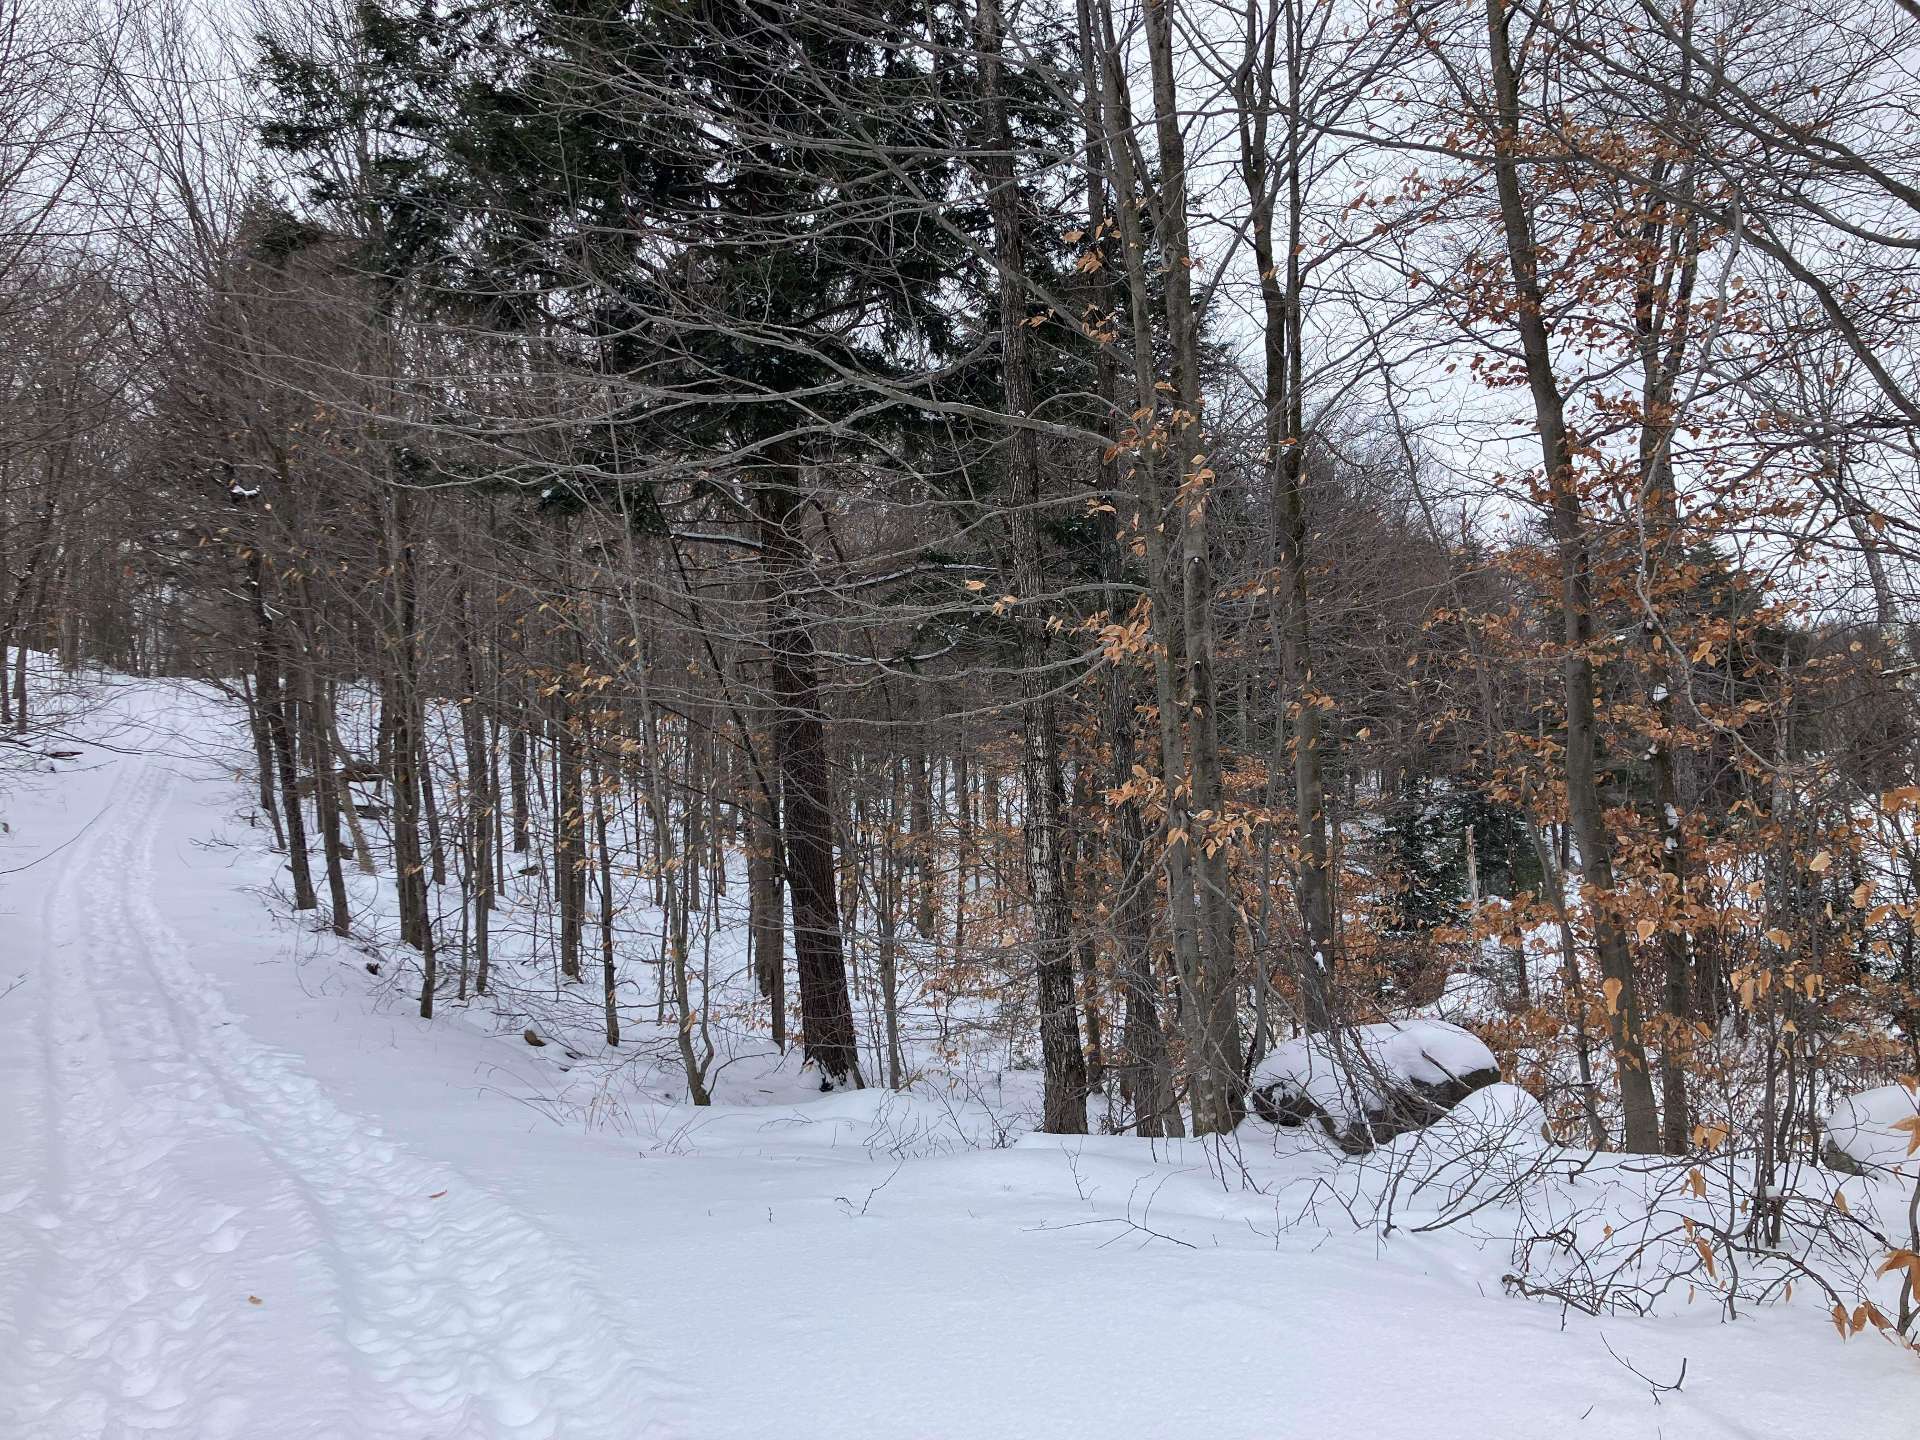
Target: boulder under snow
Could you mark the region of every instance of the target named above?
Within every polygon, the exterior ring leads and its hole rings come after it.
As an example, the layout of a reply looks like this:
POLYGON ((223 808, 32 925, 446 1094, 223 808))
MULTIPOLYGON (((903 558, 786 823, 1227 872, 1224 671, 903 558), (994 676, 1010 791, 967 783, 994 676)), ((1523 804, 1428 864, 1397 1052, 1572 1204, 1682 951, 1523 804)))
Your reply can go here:
POLYGON ((1254 1113, 1273 1124, 1292 1127, 1315 1122, 1348 1153, 1361 1153, 1400 1134, 1429 1125, 1475 1091, 1500 1081, 1497 1061, 1483 1040, 1457 1025, 1429 1018, 1350 1027, 1299 1037, 1279 1045, 1262 1060, 1252 1076, 1251 1101, 1254 1113))
POLYGON ((1823 1157, 1829 1168, 1857 1174, 1920 1174, 1920 1154, 1910 1150, 1920 1118, 1920 1097, 1897 1083, 1843 1097, 1823 1119, 1826 1137, 1823 1157))

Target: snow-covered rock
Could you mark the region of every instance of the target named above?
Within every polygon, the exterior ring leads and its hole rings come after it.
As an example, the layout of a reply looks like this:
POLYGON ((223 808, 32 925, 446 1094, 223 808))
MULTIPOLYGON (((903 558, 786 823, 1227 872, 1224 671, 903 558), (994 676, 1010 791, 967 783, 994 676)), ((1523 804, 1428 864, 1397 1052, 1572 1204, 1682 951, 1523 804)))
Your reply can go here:
POLYGON ((1295 1126, 1316 1120, 1341 1147, 1356 1154, 1397 1135, 1429 1124, 1473 1092, 1500 1080, 1497 1061, 1484 1042, 1467 1030, 1442 1020, 1418 1019, 1347 1028, 1293 1039, 1275 1048, 1257 1067, 1251 1080, 1254 1113, 1274 1124, 1295 1126))
POLYGON ((1410 1129, 1379 1145, 1366 1160, 1385 1183, 1383 1198, 1397 1210, 1402 1224, 1417 1210, 1433 1219, 1460 1214, 1478 1206, 1503 1204, 1539 1182, 1550 1151, 1544 1110, 1537 1099, 1519 1087, 1502 1081, 1478 1088, 1423 1128, 1410 1129))
POLYGON ((1825 1161, 1832 1168, 1859 1174, 1885 1173, 1905 1167, 1904 1174, 1920 1174, 1920 1153, 1909 1153, 1920 1121, 1920 1096, 1899 1085, 1889 1085, 1842 1098, 1823 1120, 1826 1133, 1825 1161))
POLYGON ((1441 1150, 1491 1146, 1521 1152, 1534 1151, 1546 1145, 1546 1113, 1538 1099, 1519 1087, 1505 1082, 1494 1082, 1472 1091, 1428 1127, 1427 1135, 1441 1150))

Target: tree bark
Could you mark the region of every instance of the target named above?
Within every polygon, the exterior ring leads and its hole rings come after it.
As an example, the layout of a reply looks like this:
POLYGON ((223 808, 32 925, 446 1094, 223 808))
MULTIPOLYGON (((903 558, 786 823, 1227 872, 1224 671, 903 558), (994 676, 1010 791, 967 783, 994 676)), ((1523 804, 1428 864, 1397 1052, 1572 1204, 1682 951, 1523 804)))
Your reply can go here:
POLYGON ((471 937, 474 966, 474 990, 486 995, 490 981, 490 923, 493 900, 494 863, 491 852, 498 789, 487 746, 474 644, 474 621, 467 587, 461 586, 458 601, 458 656, 465 695, 460 710, 466 769, 466 811, 473 914, 471 937))
POLYGON ((785 925, 785 902, 782 876, 780 819, 773 798, 762 796, 751 803, 748 869, 754 967, 758 988, 769 1007, 772 1042, 783 1052, 786 1046, 785 925))
POLYGON ((312 882, 303 810, 300 802, 293 738, 287 710, 288 703, 279 649, 278 632, 265 596, 264 565, 258 542, 248 549, 247 568, 249 591, 256 624, 256 695, 274 759, 285 817, 288 852, 294 886, 294 905, 297 910, 317 909, 318 901, 312 882))
POLYGON ((775 708, 774 751, 781 782, 786 869, 791 892, 804 1051, 821 1073, 823 1089, 862 1086, 845 961, 835 874, 831 784, 814 640, 794 596, 806 567, 795 459, 788 455, 779 471, 759 479, 752 491, 769 584, 769 684, 775 708))

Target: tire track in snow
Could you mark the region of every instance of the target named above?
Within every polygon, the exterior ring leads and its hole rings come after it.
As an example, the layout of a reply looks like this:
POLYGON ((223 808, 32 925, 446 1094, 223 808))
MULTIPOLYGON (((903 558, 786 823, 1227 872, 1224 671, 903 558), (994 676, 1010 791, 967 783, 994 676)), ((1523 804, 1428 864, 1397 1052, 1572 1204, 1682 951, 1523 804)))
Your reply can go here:
POLYGON ((343 1263, 344 1334, 394 1412, 395 1436, 583 1440, 666 1433, 669 1390, 622 1334, 631 1320, 600 1293, 585 1265, 509 1206, 450 1170, 409 1153, 362 1119, 341 1110, 290 1058, 253 1040, 186 956, 184 945, 159 912, 151 894, 152 850, 172 776, 155 770, 160 784, 147 806, 132 901, 151 987, 171 1006, 205 1067, 221 1076, 256 1125, 272 1137, 281 1163, 304 1183, 343 1263))
POLYGON ((173 778, 156 764, 135 762, 109 833, 63 866, 48 933, 89 935, 84 964, 67 967, 56 1008, 67 1016, 59 1042, 76 1094, 54 1128, 80 1134, 80 1146, 124 1157, 95 1166, 84 1154, 66 1157, 77 1224, 60 1258, 69 1278, 44 1318, 24 1414, 74 1427, 25 1433, 84 1436, 143 1433, 395 1436, 395 1440, 587 1440, 679 1432, 674 1394, 632 1349, 629 1317, 599 1293, 587 1268, 511 1208, 448 1170, 407 1152, 361 1119, 339 1109, 293 1059, 253 1041, 191 962, 152 894, 153 853, 173 778), (298 1305, 308 1333, 299 1334, 294 1393, 245 1396, 248 1371, 287 1360, 251 1351, 235 1328, 264 1313, 245 1310, 239 1261, 272 1255, 286 1289, 267 1315, 298 1305), (101 1290, 131 1252, 146 1269, 201 1293, 171 1298, 182 1329, 156 1328, 146 1296, 101 1290), (169 1132, 190 1131, 228 1167, 217 1189, 245 1191, 256 1203, 240 1208, 208 1193, 207 1173, 168 1166, 169 1132), (86 1337, 91 1383, 76 1388, 53 1353, 86 1337), (92 874, 104 920, 87 924, 76 901, 80 876, 92 874))
MULTIPOLYGON (((39 1002, 40 1176, 38 1186, 9 1205, 10 1216, 41 1237, 38 1260, 12 1306, 16 1336, 6 1348, 4 1398, 16 1434, 56 1439, 148 1435, 234 1436, 244 1417, 220 1397, 220 1378, 239 1356, 236 1317, 209 1306, 217 1273, 236 1246, 230 1209, 184 1203, 168 1161, 184 1127, 165 1087, 144 1084, 140 1069, 165 1063, 145 1025, 120 1036, 108 1032, 93 983, 135 939, 115 918, 88 884, 124 869, 133 852, 125 829, 97 825, 62 857, 42 907, 41 952, 34 980, 39 1002)), ((117 774, 108 802, 116 818, 132 801, 142 771, 129 767, 117 774)))
MULTIPOLYGON (((111 965, 97 965, 89 995, 104 1023, 117 1071, 141 1083, 140 1099, 160 1112, 152 1126, 183 1137, 167 1154, 165 1195, 200 1214, 210 1252, 225 1257, 203 1275, 197 1305, 239 1331, 240 1343, 231 1365, 199 1376, 191 1398, 237 1435, 302 1433, 325 1437, 354 1435, 360 1416, 369 1414, 369 1391, 339 1335, 341 1310, 337 1267, 310 1197, 277 1156, 272 1136, 255 1123, 239 1097, 203 1062, 204 1046, 190 1017, 150 981, 143 960, 159 923, 150 906, 153 840, 171 777, 150 760, 136 770, 102 874, 113 877, 89 895, 94 934, 123 941, 116 949, 92 942, 87 948, 115 958, 111 965), (299 1430, 290 1430, 284 1403, 296 1377, 299 1430), (134 896, 148 897, 148 906, 136 908, 134 896)), ((197 1435, 201 1419, 189 1408, 179 1433, 197 1435)))

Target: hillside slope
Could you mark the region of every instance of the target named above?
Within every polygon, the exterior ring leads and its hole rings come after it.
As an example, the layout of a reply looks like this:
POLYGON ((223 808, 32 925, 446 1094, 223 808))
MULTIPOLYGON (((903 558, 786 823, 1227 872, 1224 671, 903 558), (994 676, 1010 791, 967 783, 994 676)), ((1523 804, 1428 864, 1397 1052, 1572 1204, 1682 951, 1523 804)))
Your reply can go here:
POLYGON ((1813 1298, 1726 1324, 1706 1304, 1653 1319, 1593 1319, 1502 1295, 1512 1238, 1490 1220, 1420 1234, 1346 1222, 1333 1198, 1353 1173, 1317 1148, 1250 1123, 1234 1146, 1019 1135, 1018 1110, 924 1086, 810 1098, 792 1075, 743 1058, 716 1108, 662 1103, 673 1078, 647 1058, 570 1057, 456 1009, 424 1024, 351 948, 279 918, 262 897, 277 863, 243 823, 232 717, 192 689, 118 683, 98 723, 112 738, 6 797, 0 989, 0 1121, 0 1435, 30 1440, 115 1436, 577 1440, 656 1435, 1375 1437, 1906 1435, 1920 1382, 1909 1357, 1867 1335, 1843 1346, 1813 1298))

